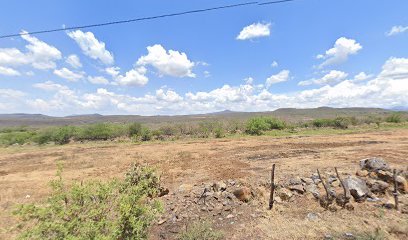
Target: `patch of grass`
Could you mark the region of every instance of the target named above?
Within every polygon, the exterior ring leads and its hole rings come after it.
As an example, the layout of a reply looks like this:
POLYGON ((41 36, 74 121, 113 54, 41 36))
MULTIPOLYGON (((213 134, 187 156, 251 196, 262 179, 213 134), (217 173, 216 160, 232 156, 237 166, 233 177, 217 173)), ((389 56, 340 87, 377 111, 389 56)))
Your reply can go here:
POLYGON ((13 213, 20 218, 22 231, 20 239, 147 239, 148 228, 161 208, 160 203, 154 199, 159 189, 159 178, 151 168, 134 164, 127 173, 124 180, 112 180, 108 182, 95 181, 77 182, 70 186, 66 185, 62 178, 62 168, 58 169, 57 179, 51 182, 52 193, 45 203, 19 205, 13 213))
POLYGON ((180 240, 220 240, 224 238, 223 233, 214 229, 212 225, 209 221, 204 221, 202 222, 195 222, 179 235, 177 239, 180 240))

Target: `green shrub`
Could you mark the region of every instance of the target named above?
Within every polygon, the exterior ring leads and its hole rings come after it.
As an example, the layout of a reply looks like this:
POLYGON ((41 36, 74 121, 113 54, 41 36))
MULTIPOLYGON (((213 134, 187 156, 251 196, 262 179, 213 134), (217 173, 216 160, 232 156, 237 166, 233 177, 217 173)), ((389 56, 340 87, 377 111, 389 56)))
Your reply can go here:
POLYGON ((30 131, 28 132, 23 132, 17 131, 19 132, 12 132, 0 133, 0 144, 3 145, 9 146, 10 145, 17 144, 22 145, 31 141, 35 134, 35 133, 30 131))
POLYGON ((336 117, 333 121, 333 126, 331 126, 337 128, 342 129, 347 129, 352 122, 350 118, 344 117, 336 117))
POLYGON ((178 240, 219 240, 223 239, 223 235, 221 231, 214 230, 211 223, 207 221, 203 221, 205 222, 196 222, 194 223, 178 236, 178 240))
POLYGON ((249 119, 246 124, 246 128, 245 132, 251 135, 262 135, 264 131, 266 131, 276 129, 280 130, 285 129, 286 125, 285 121, 270 117, 255 117, 250 119, 249 119))
POLYGON ((313 119, 311 123, 313 127, 319 128, 324 127, 330 127, 334 125, 334 120, 332 119, 313 119))
POLYGON ((403 120, 402 114, 400 113, 393 113, 391 114, 385 118, 385 121, 391 123, 401 123, 403 120))
POLYGON ((263 134, 264 131, 268 130, 268 125, 264 119, 265 118, 260 117, 256 117, 248 120, 246 124, 246 128, 245 132, 251 135, 259 135, 263 134))
POLYGON ((286 125, 285 121, 279 119, 273 118, 267 117, 269 118, 264 118, 266 122, 269 126, 268 125, 268 130, 272 130, 274 129, 281 130, 285 128, 286 126, 286 125))
POLYGON ((131 123, 128 127, 128 136, 131 137, 137 135, 135 136, 140 136, 142 132, 142 125, 140 123, 134 122, 136 123, 131 123))
POLYGON ((176 136, 178 134, 178 130, 177 127, 170 125, 164 125, 166 126, 161 126, 159 129, 162 135, 169 137, 172 136, 176 136))
POLYGON ((37 132, 36 136, 33 138, 33 142, 34 142, 41 145, 46 144, 52 141, 53 137, 52 131, 49 130, 51 129, 45 129, 37 132))
POLYGON ((225 132, 223 128, 221 127, 217 127, 214 131, 215 137, 217 138, 221 138, 225 137, 225 132))
POLYGON ((42 204, 27 204, 19 206, 13 213, 20 218, 23 229, 20 239, 147 239, 147 232, 148 228, 161 208, 160 203, 152 198, 158 192, 159 179, 151 168, 133 165, 127 174, 124 180, 112 180, 108 182, 94 181, 75 183, 71 186, 67 186, 63 181, 60 169, 58 173, 58 179, 51 182, 52 191, 50 197, 42 204))
POLYGON ((355 125, 359 122, 358 121, 356 118, 344 117, 337 117, 333 119, 315 119, 311 121, 311 125, 314 127, 318 128, 327 127, 332 127, 336 128, 345 129, 349 127, 349 125, 355 125))
POLYGON ((143 127, 141 131, 141 135, 140 136, 142 141, 150 141, 152 138, 152 133, 150 129, 146 127, 143 127))
POLYGON ((105 140, 112 139, 119 136, 123 135, 120 130, 121 130, 119 126, 116 126, 112 124, 106 123, 96 123, 98 124, 93 124, 84 126, 79 130, 79 134, 76 136, 78 140, 105 140))
POLYGON ((65 144, 69 143, 69 142, 75 135, 77 131, 76 127, 72 126, 63 126, 65 127, 60 127, 55 129, 52 133, 52 141, 56 144, 62 145, 65 144))

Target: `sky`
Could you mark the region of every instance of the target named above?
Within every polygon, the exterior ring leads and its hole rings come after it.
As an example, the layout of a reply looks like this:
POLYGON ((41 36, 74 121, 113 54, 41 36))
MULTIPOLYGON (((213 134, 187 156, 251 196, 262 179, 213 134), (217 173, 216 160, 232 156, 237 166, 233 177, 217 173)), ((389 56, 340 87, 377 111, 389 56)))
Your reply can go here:
MULTIPOLYGON (((251 5, 200 13, 108 26, 33 35, 28 34, 16 37, 0 39, 0 113, 38 113, 56 116, 64 116, 76 114, 106 114, 169 115, 206 113, 226 110, 237 111, 271 111, 279 108, 348 107, 378 107, 385 108, 408 107, 408 0, 298 0, 279 4, 261 5, 251 5)), ((241 3, 246 2, 235 0, 225 1, 205 0, 197 1, 177 0, 169 1, 145 0, 135 1, 129 0, 115 1, 45 0, 29 1, 16 0, 0 2, 0 35, 5 35, 131 19, 241 3)))

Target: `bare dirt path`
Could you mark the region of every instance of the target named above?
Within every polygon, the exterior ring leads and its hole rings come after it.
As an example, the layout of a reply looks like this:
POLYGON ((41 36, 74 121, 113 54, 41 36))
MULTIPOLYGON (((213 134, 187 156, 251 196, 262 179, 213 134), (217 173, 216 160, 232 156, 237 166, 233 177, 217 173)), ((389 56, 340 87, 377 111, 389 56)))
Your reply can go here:
MULTIPOLYGON (((276 162, 278 171, 277 180, 279 181, 290 176, 303 175, 314 171, 318 167, 322 169, 331 169, 336 166, 343 171, 355 171, 358 167, 358 161, 363 158, 376 156, 385 158, 393 167, 408 168, 408 129, 396 129, 386 131, 339 135, 279 137, 251 137, 215 140, 197 140, 143 144, 139 145, 126 143, 102 143, 72 144, 64 146, 53 146, 37 147, 33 146, 0 148, 0 239, 6 239, 14 235, 6 233, 15 223, 9 212, 15 204, 37 201, 46 197, 49 190, 47 183, 55 176, 57 161, 62 160, 64 164, 64 170, 63 177, 69 180, 92 179, 108 179, 122 176, 131 162, 135 161, 148 163, 156 166, 161 173, 164 184, 172 191, 183 183, 196 184, 203 182, 232 179, 242 179, 246 180, 263 178, 267 179, 271 164, 276 162)), ((267 219, 251 224, 254 232, 248 231, 249 236, 257 232, 265 237, 273 238, 273 234, 267 231, 267 219)), ((282 222, 286 222, 285 228, 290 229, 290 221, 280 216, 282 222)), ((237 239, 244 235, 240 233, 233 237, 237 239)), ((288 238, 296 238, 296 232, 288 238)), ((305 225, 301 230, 311 226, 305 225)))

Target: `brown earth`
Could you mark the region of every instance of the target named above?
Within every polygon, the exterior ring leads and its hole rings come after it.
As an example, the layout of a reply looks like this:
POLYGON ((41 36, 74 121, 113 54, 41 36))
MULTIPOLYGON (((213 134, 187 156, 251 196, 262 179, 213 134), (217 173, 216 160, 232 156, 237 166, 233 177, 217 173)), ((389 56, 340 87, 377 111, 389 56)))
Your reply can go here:
MULTIPOLYGON (((122 176, 132 162, 143 162, 156 166, 162 175, 163 185, 169 188, 171 193, 176 191, 181 184, 200 185, 204 183, 231 179, 243 182, 258 182, 263 179, 267 182, 272 162, 277 164, 276 178, 278 183, 294 176, 309 176, 318 168, 324 171, 332 171, 335 166, 342 172, 354 173, 358 168, 358 160, 369 157, 382 157, 394 168, 406 170, 408 165, 408 129, 396 129, 392 130, 342 135, 275 137, 249 137, 215 140, 215 139, 139 144, 108 142, 39 147, 35 146, 0 148, 0 239, 10 239, 17 235, 13 226, 17 223, 10 213, 16 203, 35 202, 45 198, 49 190, 47 183, 54 178, 56 171, 56 162, 61 159, 64 164, 63 177, 68 180, 96 179, 110 179, 122 176)), ((347 233, 372 232, 379 228, 388 231, 390 239, 403 239, 404 234, 408 234, 408 229, 403 230, 408 224, 408 215, 391 210, 384 210, 369 204, 356 205, 355 211, 339 211, 335 213, 323 209, 311 198, 298 198, 293 201, 278 205, 271 211, 266 210, 267 204, 260 203, 258 209, 249 207, 231 221, 216 224, 225 233, 226 239, 321 239, 327 234, 334 235, 347 233), (319 215, 319 221, 310 221, 306 219, 307 214, 312 212, 319 215), (260 213, 258 217, 252 219, 248 214, 255 210, 260 213)), ((159 226, 153 226, 151 235, 151 239, 159 239, 158 235, 163 229, 159 226)))

